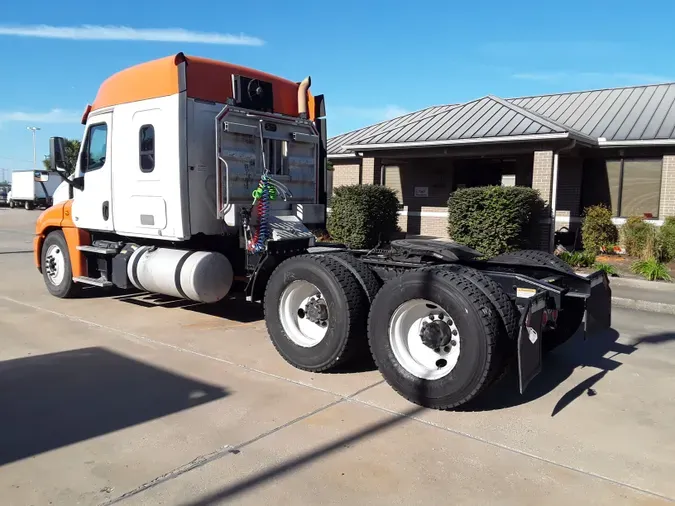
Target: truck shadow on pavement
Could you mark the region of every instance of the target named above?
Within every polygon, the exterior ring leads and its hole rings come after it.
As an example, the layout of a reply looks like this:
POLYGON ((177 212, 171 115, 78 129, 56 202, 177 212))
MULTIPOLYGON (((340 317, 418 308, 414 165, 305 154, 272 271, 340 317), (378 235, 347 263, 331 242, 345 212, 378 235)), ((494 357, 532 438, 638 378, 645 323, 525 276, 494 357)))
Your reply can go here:
MULTIPOLYGON (((117 300, 146 308, 162 308, 171 309, 178 308, 194 312, 241 323, 252 323, 264 320, 264 312, 261 304, 246 301, 244 295, 239 292, 228 296, 220 302, 213 304, 207 304, 195 302, 163 295, 153 294, 146 292, 127 292, 113 298, 117 300)), ((369 350, 365 349, 358 356, 342 366, 330 370, 327 374, 344 374, 373 371, 377 369, 369 350)), ((363 340, 367 343, 367 336, 363 335, 363 340)))
POLYGON ((638 338, 630 344, 624 344, 617 341, 620 336, 616 330, 611 329, 584 341, 580 331, 574 337, 544 358, 543 370, 530 384, 522 395, 518 391, 518 374, 515 364, 511 365, 510 370, 500 382, 481 396, 460 409, 467 411, 490 411, 512 407, 528 403, 549 394, 571 376, 576 369, 587 368, 598 369, 596 373, 576 385, 562 395, 552 410, 551 417, 556 415, 582 395, 594 396, 598 394, 593 387, 600 383, 605 376, 623 365, 621 359, 635 352, 643 344, 656 344, 675 340, 675 332, 669 332, 638 338))
POLYGON ((69 445, 169 415, 223 398, 230 394, 226 389, 188 378, 100 347, 87 348, 9 360, 0 362, 0 466, 69 445))
POLYGON ((255 303, 247 302, 244 296, 233 289, 234 294, 228 295, 221 302, 210 304, 202 303, 159 294, 137 291, 129 291, 119 292, 113 299, 146 308, 182 309, 242 323, 251 323, 263 320, 264 316, 262 305, 255 303))

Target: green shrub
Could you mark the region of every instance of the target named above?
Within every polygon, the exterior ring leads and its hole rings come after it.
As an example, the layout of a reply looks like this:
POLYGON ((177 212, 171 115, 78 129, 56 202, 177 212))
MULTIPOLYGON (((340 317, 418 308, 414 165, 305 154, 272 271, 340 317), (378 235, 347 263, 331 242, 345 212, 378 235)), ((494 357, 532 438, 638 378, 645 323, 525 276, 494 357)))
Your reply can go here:
POLYGON ((621 234, 626 252, 630 256, 636 257, 642 260, 648 260, 652 258, 660 259, 660 249, 658 227, 646 222, 642 217, 630 217, 621 228, 621 234))
POLYGON ((661 249, 661 253, 662 261, 669 262, 675 259, 675 217, 666 217, 664 224, 660 227, 659 236, 659 242, 661 249))
POLYGON ((605 263, 598 262, 593 265, 594 269, 603 271, 609 276, 617 276, 618 278, 618 271, 613 265, 605 263))
POLYGON ((534 234, 538 229, 538 222, 543 203, 537 191, 526 187, 511 187, 489 186, 460 189, 456 190, 448 201, 449 216, 448 231, 450 237, 455 241, 475 249, 489 257, 506 252, 533 246, 535 238, 534 234))
POLYGON ((585 209, 582 227, 582 240, 585 249, 596 252, 600 252, 604 248, 608 248, 614 245, 618 239, 618 229, 612 222, 612 213, 610 209, 602 205, 598 205, 589 207, 585 209))
POLYGON ((634 262, 631 266, 631 271, 642 276, 651 281, 660 280, 669 281, 673 280, 666 266, 653 257, 647 260, 641 260, 634 262))
POLYGON ((564 251, 558 257, 572 267, 592 267, 595 263, 596 255, 591 251, 576 251, 572 252, 564 251))
POLYGON ((336 188, 331 201, 331 209, 327 221, 327 230, 334 241, 343 243, 353 248, 372 248, 381 243, 389 242, 398 231, 398 211, 401 207, 395 192, 389 188, 377 185, 350 185, 336 188))

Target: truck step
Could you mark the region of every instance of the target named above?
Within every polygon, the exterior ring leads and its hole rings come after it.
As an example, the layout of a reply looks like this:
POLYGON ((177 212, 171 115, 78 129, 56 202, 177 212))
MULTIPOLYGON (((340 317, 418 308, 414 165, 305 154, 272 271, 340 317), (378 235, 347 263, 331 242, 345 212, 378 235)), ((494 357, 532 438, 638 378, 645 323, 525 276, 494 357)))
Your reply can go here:
POLYGON ((107 248, 95 246, 87 245, 78 245, 77 248, 80 251, 102 255, 114 255, 118 253, 118 249, 114 248, 107 248))
POLYGON ((107 280, 104 278, 97 278, 99 279, 84 276, 72 277, 74 282, 105 288, 113 286, 112 282, 107 280))

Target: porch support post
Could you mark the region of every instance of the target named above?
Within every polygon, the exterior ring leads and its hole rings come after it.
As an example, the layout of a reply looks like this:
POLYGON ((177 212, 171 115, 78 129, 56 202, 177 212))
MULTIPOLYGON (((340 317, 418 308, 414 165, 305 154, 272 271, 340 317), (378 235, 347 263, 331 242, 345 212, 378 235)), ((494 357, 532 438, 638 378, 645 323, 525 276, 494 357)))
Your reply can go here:
MULTIPOLYGON (((557 159, 554 155, 553 151, 534 151, 533 168, 532 187, 538 191, 545 204, 545 210, 539 218, 540 242, 540 248, 547 251, 552 251, 553 233, 555 222, 554 220, 555 206, 552 202, 555 197, 554 186, 554 158, 557 159)), ((557 164, 556 162, 555 172, 557 177, 557 164)))

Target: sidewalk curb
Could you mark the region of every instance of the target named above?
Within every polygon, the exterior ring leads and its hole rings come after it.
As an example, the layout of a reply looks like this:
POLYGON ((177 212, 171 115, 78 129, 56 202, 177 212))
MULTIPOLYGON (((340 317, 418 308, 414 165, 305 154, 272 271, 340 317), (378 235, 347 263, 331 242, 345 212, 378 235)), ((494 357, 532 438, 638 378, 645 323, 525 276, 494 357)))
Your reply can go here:
POLYGON ((675 292, 675 283, 656 281, 650 281, 642 279, 638 279, 622 277, 609 277, 610 287, 613 285, 646 289, 650 290, 667 291, 671 291, 675 292))
POLYGON ((651 312, 675 315, 675 304, 670 304, 657 302, 645 301, 612 296, 612 306, 651 312))

